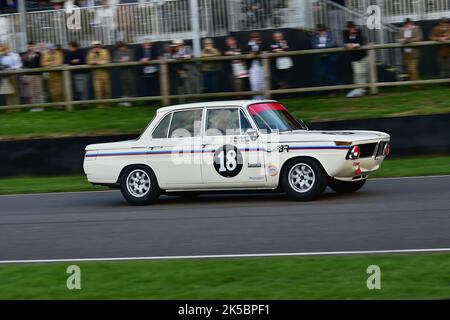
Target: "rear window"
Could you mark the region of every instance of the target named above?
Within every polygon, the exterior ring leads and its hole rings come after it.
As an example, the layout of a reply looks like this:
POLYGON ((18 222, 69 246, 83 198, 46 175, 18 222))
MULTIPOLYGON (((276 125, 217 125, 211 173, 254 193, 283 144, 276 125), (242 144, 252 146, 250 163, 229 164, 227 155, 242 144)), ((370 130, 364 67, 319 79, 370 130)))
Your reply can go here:
POLYGON ((154 130, 152 134, 152 138, 155 139, 167 138, 171 117, 171 115, 173 114, 169 113, 163 119, 154 130))

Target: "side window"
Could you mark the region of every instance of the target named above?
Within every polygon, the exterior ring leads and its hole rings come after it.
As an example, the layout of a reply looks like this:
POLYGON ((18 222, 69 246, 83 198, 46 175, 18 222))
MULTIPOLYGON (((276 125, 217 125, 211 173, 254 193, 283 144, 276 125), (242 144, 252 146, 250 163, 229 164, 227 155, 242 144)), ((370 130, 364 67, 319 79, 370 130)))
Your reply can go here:
POLYGON ((247 130, 252 128, 252 127, 250 123, 242 110, 240 112, 240 120, 241 130, 241 134, 244 134, 247 130))
POLYGON ((155 139, 167 138, 168 131, 172 114, 170 113, 169 112, 163 119, 154 130, 152 134, 152 138, 155 139))
POLYGON ((196 137, 201 136, 201 131, 202 115, 203 109, 198 109, 196 110, 192 110, 175 112, 173 113, 171 125, 169 133, 169 138, 192 137, 196 137))
POLYGON ((211 109, 207 110, 206 125, 206 130, 205 135, 208 136, 233 135, 240 135, 240 129, 239 110, 236 108, 224 108, 222 109, 211 109))

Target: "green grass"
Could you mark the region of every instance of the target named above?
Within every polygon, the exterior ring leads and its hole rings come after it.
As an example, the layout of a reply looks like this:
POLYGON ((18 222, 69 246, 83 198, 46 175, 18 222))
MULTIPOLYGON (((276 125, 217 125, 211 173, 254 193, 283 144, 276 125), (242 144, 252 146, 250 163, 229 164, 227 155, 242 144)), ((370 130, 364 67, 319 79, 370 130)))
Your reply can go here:
MULTIPOLYGON (((44 177, 29 177, 7 178, 0 179, 0 194, 40 193, 45 192, 84 191, 104 190, 108 188, 97 186, 93 186, 86 181, 86 176, 74 176, 44 177)), ((450 156, 434 156, 432 157, 402 158, 384 160, 381 170, 372 176, 374 177, 394 177, 450 174, 450 156)))
POLYGON ((401 177, 414 176, 437 175, 445 175, 450 174, 450 156, 441 155, 443 156, 430 156, 407 158, 402 158, 388 159, 383 162, 381 169, 371 177, 401 177))
POLYGON ((294 114, 305 121, 311 121, 315 122, 320 121, 346 120, 406 116, 435 114, 446 113, 450 112, 450 88, 448 87, 430 87, 419 90, 412 90, 408 88, 393 88, 385 89, 381 94, 373 96, 369 95, 363 98, 357 99, 352 99, 346 98, 341 95, 334 97, 320 97, 296 99, 286 99, 282 101, 288 108, 294 114))
POLYGON ((93 186, 87 181, 85 176, 68 176, 46 177, 30 177, 4 178, 0 179, 0 194, 9 194, 32 193, 55 192, 84 191, 89 191, 104 190, 109 188, 97 186, 93 186))
POLYGON ((450 298, 450 254, 435 254, 384 255, 333 256, 315 257, 285 257, 228 259, 144 261, 69 263, 8 265, 0 265, 0 299, 446 299, 450 298), (81 267, 81 290, 67 290, 66 285, 66 269, 71 263, 81 267), (378 265, 381 270, 381 290, 368 290, 366 284, 368 276, 366 268, 371 265, 378 265))
MULTIPOLYGON (((369 96, 359 99, 347 99, 342 94, 335 97, 331 97, 327 95, 307 96, 281 100, 296 116, 308 122, 319 121, 373 118, 446 113, 450 112, 450 91, 448 87, 441 86, 425 87, 420 90, 412 90, 408 88, 384 88, 381 95, 369 96)), ((79 135, 97 135, 123 133, 138 133, 142 131, 154 115, 157 105, 150 106, 139 106, 127 108, 121 107, 112 107, 107 109, 85 108, 79 108, 74 112, 67 112, 60 110, 49 109, 43 112, 6 112, 0 113, 0 139, 14 139, 32 137, 45 137, 79 135)))

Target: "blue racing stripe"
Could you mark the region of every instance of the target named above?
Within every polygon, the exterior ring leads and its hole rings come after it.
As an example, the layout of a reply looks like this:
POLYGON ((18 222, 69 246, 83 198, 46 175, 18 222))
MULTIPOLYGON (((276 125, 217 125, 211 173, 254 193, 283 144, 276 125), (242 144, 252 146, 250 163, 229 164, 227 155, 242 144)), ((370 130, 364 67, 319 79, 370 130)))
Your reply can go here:
MULTIPOLYGON (((174 151, 168 150, 148 151, 138 152, 114 152, 94 154, 94 153, 91 154, 87 153, 84 157, 101 157, 124 156, 131 156, 154 155, 177 154, 185 154, 208 153, 212 153, 217 150, 211 149, 207 150, 178 150, 174 151)), ((289 151, 302 150, 347 150, 351 148, 351 146, 289 146, 289 151)), ((243 152, 261 151, 269 153, 273 151, 263 148, 240 148, 239 150, 243 152)))

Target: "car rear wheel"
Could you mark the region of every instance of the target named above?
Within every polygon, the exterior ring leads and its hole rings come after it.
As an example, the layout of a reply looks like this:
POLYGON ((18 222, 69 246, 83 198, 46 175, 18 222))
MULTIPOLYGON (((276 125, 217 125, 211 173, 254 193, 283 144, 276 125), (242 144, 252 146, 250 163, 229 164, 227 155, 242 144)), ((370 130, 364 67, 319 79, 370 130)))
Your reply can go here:
POLYGON ((322 194, 327 185, 326 178, 327 176, 322 167, 316 160, 307 158, 293 159, 286 164, 281 175, 281 186, 290 198, 301 201, 309 201, 314 200, 322 194))
POLYGON ((139 166, 133 166, 125 169, 120 178, 120 186, 122 194, 129 203, 135 205, 145 205, 153 203, 159 196, 160 192, 156 178, 152 170, 145 166, 141 165, 139 166))
POLYGON ((340 181, 333 178, 330 178, 330 180, 328 184, 331 189, 338 193, 350 193, 355 192, 362 188, 365 184, 367 180, 367 179, 351 182, 340 181))

